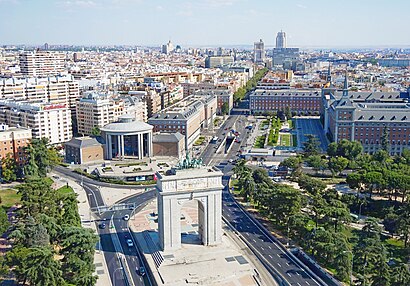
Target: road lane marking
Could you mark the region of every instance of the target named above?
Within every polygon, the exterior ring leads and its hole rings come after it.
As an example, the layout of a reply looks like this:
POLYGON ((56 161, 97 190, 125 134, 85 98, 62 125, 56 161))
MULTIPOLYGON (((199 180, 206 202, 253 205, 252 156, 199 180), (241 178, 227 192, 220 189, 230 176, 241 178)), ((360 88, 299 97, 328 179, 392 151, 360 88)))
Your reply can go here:
POLYGON ((307 285, 309 285, 311 284, 307 281, 305 281, 307 285))
POLYGON ((286 274, 290 277, 291 277, 291 274, 289 273, 286 274))
POLYGON ((267 255, 272 259, 274 258, 270 255, 267 255))
POLYGON ((271 248, 272 250, 271 246, 268 246, 270 250, 271 248))
POLYGON ((280 267, 282 267, 280 263, 278 263, 276 264, 280 267))
POLYGON ((277 255, 280 259, 281 256, 278 254, 277 255))
POLYGON ((264 249, 265 248, 261 247, 261 250, 264 251, 264 249))
POLYGON ((256 244, 256 240, 254 239, 253 240, 256 244))
POLYGON ((302 286, 298 281, 297 284, 297 285, 302 286))

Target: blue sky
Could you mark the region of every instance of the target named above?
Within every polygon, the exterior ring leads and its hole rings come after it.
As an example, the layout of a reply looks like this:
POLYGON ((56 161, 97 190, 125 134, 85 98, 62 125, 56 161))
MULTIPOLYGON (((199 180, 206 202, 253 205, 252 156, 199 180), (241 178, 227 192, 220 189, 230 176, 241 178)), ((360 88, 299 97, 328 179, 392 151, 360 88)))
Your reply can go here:
POLYGON ((0 0, 0 44, 42 44, 46 42, 50 44, 97 45, 129 44, 134 45, 159 45, 168 41, 184 46, 191 45, 233 45, 250 44, 262 38, 266 45, 274 45, 276 33, 282 29, 287 33, 288 46, 311 46, 330 47, 363 46, 384 46, 388 45, 399 46, 410 45, 410 0, 198 0, 194 1, 178 0, 0 0))

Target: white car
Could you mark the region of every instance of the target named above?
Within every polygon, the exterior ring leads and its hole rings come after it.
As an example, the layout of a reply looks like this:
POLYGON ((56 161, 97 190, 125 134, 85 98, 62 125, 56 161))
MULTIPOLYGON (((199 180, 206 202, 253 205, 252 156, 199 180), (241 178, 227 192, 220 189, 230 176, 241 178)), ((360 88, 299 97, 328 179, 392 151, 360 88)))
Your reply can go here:
POLYGON ((122 218, 126 221, 128 221, 130 217, 128 216, 130 215, 126 215, 122 218))
POLYGON ((128 246, 129 247, 133 247, 133 241, 131 239, 127 239, 126 242, 128 246))

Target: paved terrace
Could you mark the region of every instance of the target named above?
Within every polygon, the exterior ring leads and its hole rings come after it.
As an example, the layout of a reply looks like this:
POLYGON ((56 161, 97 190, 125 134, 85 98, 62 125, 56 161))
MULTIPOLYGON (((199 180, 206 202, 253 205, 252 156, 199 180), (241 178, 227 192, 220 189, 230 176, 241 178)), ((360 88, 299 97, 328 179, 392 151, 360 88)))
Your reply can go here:
MULTIPOLYGON (((198 215, 196 201, 192 201, 185 203, 181 211, 182 245, 181 249, 173 251, 160 252, 156 218, 157 210, 156 199, 134 216, 130 221, 130 226, 141 247, 153 273, 159 285, 209 285, 232 286, 249 286, 258 285, 255 279, 262 279, 255 272, 255 267, 250 258, 243 253, 238 245, 226 235, 226 228, 224 232, 221 245, 207 247, 199 244, 198 229, 198 215)), ((274 285, 271 280, 268 284, 263 282, 259 285, 274 285)))

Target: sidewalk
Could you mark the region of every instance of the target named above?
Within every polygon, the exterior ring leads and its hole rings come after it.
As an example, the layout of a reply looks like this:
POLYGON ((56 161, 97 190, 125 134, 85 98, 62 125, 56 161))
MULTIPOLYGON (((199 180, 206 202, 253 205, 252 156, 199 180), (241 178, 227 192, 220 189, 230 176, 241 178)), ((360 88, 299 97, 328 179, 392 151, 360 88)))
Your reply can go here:
MULTIPOLYGON (((64 186, 68 183, 69 186, 72 187, 75 193, 78 194, 77 201, 78 199, 78 206, 81 222, 82 227, 92 229, 97 233, 95 222, 91 222, 91 213, 86 194, 82 187, 74 181, 67 178, 62 178, 58 179, 58 180, 54 178, 54 186, 57 188, 64 186)), ((112 285, 107 266, 105 260, 103 252, 97 248, 95 252, 94 258, 95 272, 94 274, 98 275, 96 286, 103 286, 112 285)), ((52 173, 49 175, 58 175, 52 173)))

